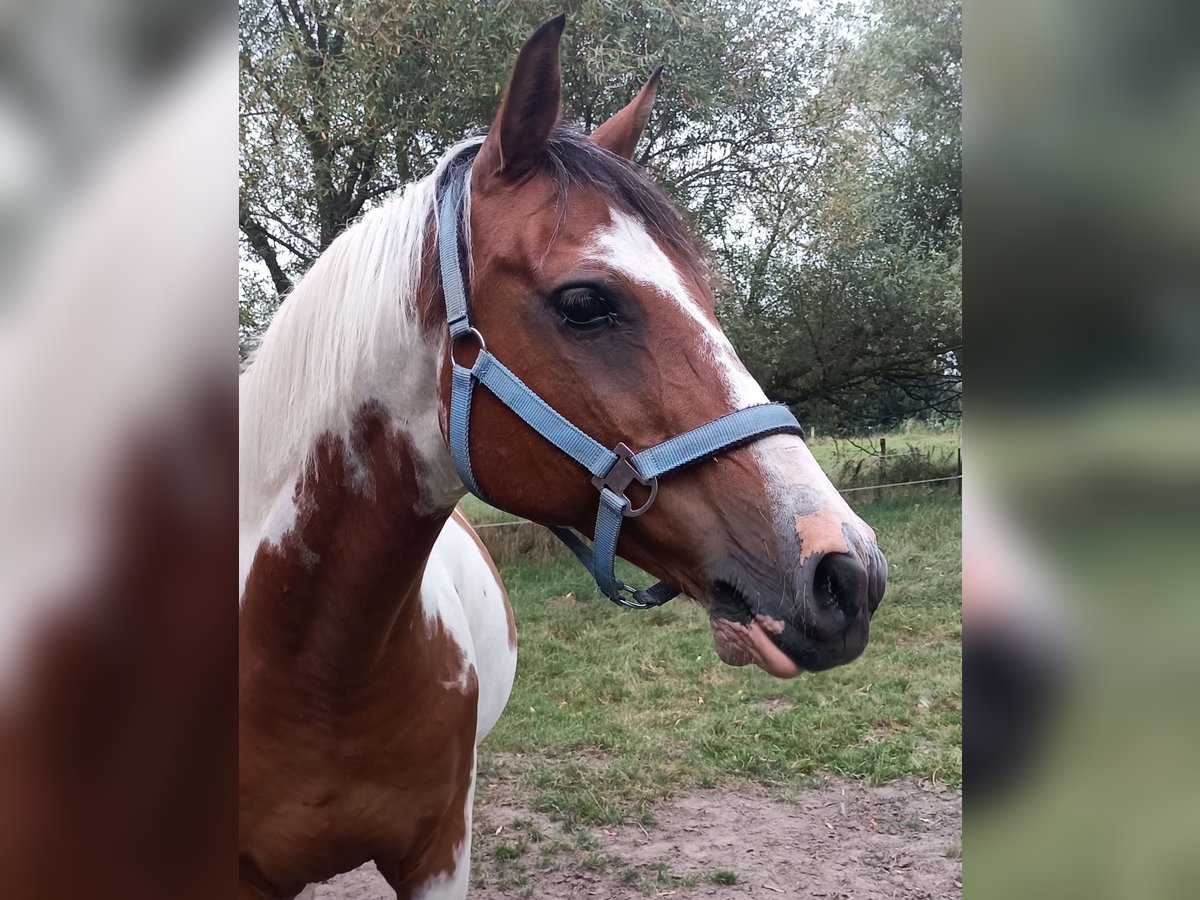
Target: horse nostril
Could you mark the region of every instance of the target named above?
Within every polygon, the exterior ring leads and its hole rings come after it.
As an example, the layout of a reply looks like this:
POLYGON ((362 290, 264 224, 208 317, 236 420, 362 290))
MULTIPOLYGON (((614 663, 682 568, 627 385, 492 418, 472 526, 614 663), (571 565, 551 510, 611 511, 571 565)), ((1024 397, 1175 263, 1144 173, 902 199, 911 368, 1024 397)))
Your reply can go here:
POLYGON ((828 553, 819 560, 814 571, 813 584, 813 599, 826 608, 840 610, 848 621, 853 621, 867 606, 868 573, 860 561, 852 555, 843 553, 828 553))

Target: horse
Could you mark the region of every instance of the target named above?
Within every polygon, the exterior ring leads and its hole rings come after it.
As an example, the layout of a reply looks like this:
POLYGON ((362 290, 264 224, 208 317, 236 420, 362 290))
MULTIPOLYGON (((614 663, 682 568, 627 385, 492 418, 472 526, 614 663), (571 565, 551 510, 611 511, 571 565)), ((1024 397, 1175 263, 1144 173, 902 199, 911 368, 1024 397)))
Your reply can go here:
POLYGON ((585 558, 612 599, 626 598, 600 565, 605 546, 662 580, 669 592, 634 592, 657 603, 678 590, 707 608, 719 659, 786 677, 848 663, 864 650, 887 570, 872 529, 855 515, 815 462, 789 412, 770 405, 717 323, 708 258, 680 212, 631 158, 651 111, 661 72, 657 69, 629 104, 589 134, 561 122, 560 38, 566 21, 561 16, 540 26, 523 44, 498 112, 487 133, 450 147, 429 176, 406 187, 339 236, 281 305, 241 382, 240 833, 240 897, 285 898, 372 859, 400 898, 462 898, 467 889, 476 749, 507 701, 516 665, 516 630, 501 579, 456 504, 469 487, 518 516, 595 538, 595 555, 585 558), (509 380, 463 395, 459 379, 485 379, 483 360, 509 380), (579 448, 593 444, 610 456, 587 477, 579 448), (618 533, 597 509, 597 490, 616 503, 618 533), (658 483, 635 448, 661 448, 658 483))

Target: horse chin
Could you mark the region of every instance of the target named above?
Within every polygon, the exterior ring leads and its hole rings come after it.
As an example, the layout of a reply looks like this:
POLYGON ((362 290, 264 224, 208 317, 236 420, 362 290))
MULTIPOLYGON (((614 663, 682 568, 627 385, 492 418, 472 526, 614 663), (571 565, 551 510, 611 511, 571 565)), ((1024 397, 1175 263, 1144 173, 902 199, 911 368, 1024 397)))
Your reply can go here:
POLYGON ((711 617, 710 623, 718 656, 725 663, 732 666, 743 666, 753 663, 775 678, 794 678, 803 671, 800 666, 778 647, 758 621, 742 623, 719 617, 711 617))

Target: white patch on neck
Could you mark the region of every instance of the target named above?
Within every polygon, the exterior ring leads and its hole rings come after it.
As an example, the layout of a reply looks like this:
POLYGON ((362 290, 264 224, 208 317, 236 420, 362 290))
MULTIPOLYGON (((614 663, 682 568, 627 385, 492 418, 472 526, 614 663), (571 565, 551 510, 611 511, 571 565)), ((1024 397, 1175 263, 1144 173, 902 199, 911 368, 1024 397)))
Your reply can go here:
MULTIPOLYGON (((437 421, 438 411, 436 402, 426 409, 414 402, 416 413, 405 416, 395 409, 388 409, 391 420, 390 427, 409 439, 420 492, 414 503, 414 512, 419 515, 431 515, 457 502, 463 491, 443 442, 437 421)), ((303 566, 312 573, 320 562, 319 556, 295 534, 299 512, 297 492, 302 491, 301 476, 297 475, 280 488, 260 523, 243 522, 239 536, 239 605, 244 604, 246 584, 255 559, 261 547, 278 551, 289 536, 303 566)), ((372 474, 350 441, 344 438, 337 441, 344 468, 343 490, 371 498, 376 490, 372 474)), ((399 367, 392 376, 402 379, 413 376, 399 367)))
MULTIPOLYGON (((511 692, 516 668, 516 648, 510 643, 507 607, 503 586, 492 569, 489 558, 476 540, 469 525, 455 513, 443 527, 427 563, 421 594, 427 619, 439 616, 447 630, 463 649, 465 659, 475 666, 478 688, 477 743, 491 730, 498 720, 511 692)), ((464 679, 459 685, 464 691, 468 685, 464 679)))
MULTIPOLYGON (((295 480, 280 489, 264 521, 258 529, 242 528, 239 535, 239 606, 244 605, 246 584, 257 553, 264 543, 274 550, 280 548, 286 536, 294 531, 298 515, 298 506, 295 499, 296 485, 295 480)), ((311 572, 320 560, 316 553, 301 544, 302 561, 311 572)))
POLYGON ((448 150, 431 175, 408 186, 339 236, 295 287, 273 319, 240 382, 240 513, 243 580, 258 544, 268 532, 278 533, 286 517, 280 495, 289 496, 319 441, 326 436, 347 438, 364 403, 377 400, 388 412, 392 428, 407 437, 421 490, 414 511, 423 516, 452 507, 465 491, 456 474, 439 425, 438 373, 441 339, 425 332, 415 306, 427 250, 425 241, 431 216, 436 218, 436 184, 443 171, 460 152, 483 139, 475 137, 448 150))
POLYGON ((739 409, 767 402, 767 398, 759 385, 743 366, 727 336, 690 294, 678 270, 660 246, 639 221, 617 209, 610 209, 611 225, 594 231, 588 249, 594 258, 606 264, 632 280, 653 288, 672 301, 698 326, 698 341, 716 367, 732 408, 739 409))

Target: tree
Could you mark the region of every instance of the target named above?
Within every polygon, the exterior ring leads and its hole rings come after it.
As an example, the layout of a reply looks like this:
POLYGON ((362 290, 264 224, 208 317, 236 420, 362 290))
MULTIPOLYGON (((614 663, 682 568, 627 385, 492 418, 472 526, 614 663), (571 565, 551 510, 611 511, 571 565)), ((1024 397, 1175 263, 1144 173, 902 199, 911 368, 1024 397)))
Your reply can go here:
POLYGON ((563 42, 564 114, 590 130, 627 102, 652 68, 663 63, 667 70, 638 160, 688 210, 727 274, 719 310, 739 350, 770 395, 833 428, 871 427, 929 411, 952 412, 956 405, 961 346, 959 322, 961 19, 955 0, 870 0, 869 7, 836 6, 803 17, 778 0, 658 0, 644 3, 435 0, 243 0, 241 9, 242 187, 239 223, 243 246, 242 336, 251 340, 296 279, 345 226, 396 188, 428 172, 449 144, 490 124, 518 47, 535 26, 565 5, 570 23, 563 42))
MULTIPOLYGON (((428 172, 447 145, 490 124, 519 44, 547 14, 546 2, 480 4, 451 0, 420 0, 402 5, 382 0, 245 0, 241 8, 242 188, 239 224, 245 249, 268 274, 274 291, 243 291, 247 306, 273 294, 265 309, 251 310, 244 319, 252 328, 349 221, 397 187, 428 172)), ((798 146, 805 81, 816 84, 824 53, 811 38, 802 38, 802 21, 766 2, 675 0, 643 5, 587 0, 568 4, 571 24, 563 43, 564 113, 589 131, 626 102, 654 66, 664 64, 669 71, 639 156, 709 231, 719 230, 731 203, 798 146)), ((243 281, 262 278, 251 270, 243 281)))
POLYGON ((729 255, 734 286, 724 310, 727 325, 749 366, 773 397, 802 407, 805 417, 835 431, 892 428, 907 418, 957 415, 961 391, 961 9, 947 0, 873 0, 859 24, 861 37, 837 59, 812 103, 827 114, 809 116, 825 122, 817 161, 806 173, 804 184, 780 189, 755 208, 756 228, 766 239, 748 242, 729 255))

